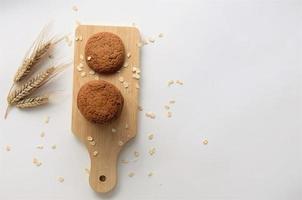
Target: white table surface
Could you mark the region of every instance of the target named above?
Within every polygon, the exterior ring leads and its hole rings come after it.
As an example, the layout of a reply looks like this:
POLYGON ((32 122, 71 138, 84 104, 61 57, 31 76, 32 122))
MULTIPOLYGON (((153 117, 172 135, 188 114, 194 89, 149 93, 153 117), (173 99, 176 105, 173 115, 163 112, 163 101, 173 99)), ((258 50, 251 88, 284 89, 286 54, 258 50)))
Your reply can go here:
MULTIPOLYGON (((0 0, 0 112, 0 200, 28 200, 137 199, 158 199, 261 200, 302 200, 301 78, 302 54, 302 0, 179 0, 145 1, 139 0, 113 1, 68 1, 0 0), (104 195, 97 194, 89 187, 87 174, 84 169, 90 165, 87 151, 71 132, 71 109, 72 69, 70 68, 47 87, 51 91, 61 91, 60 95, 52 105, 26 112, 15 109, 11 111, 7 120, 3 119, 6 103, 6 97, 12 78, 26 51, 43 25, 54 19, 53 33, 63 34, 73 33, 76 19, 83 24, 118 25, 130 25, 134 22, 139 28, 143 37, 155 36, 162 32, 164 37, 142 48, 142 73, 140 103, 146 111, 154 111, 157 115, 155 120, 147 119, 141 111, 139 115, 139 128, 137 138, 128 145, 121 154, 120 159, 133 159, 133 151, 140 151, 140 160, 124 165, 119 162, 118 185, 114 191, 104 195), (171 107, 173 117, 169 120, 165 114, 164 106, 171 98, 177 102, 171 107), (174 85, 169 88, 166 81, 179 79, 185 82, 183 86, 174 85), (36 167, 31 161, 35 157, 42 161, 42 166, 36 167), (152 157, 147 153, 151 147, 156 147, 156 154, 152 157), (155 140, 149 141, 147 137, 148 133, 155 133, 155 140), (49 124, 43 123, 45 116, 50 116, 49 124), (62 184, 56 180, 61 175, 65 180, 62 184), (43 150, 35 149, 38 144, 45 145, 43 150), (135 177, 128 178, 128 172, 135 172, 135 177), (79 8, 78 13, 71 9, 75 4, 79 8), (207 146, 201 143, 206 137, 209 142, 207 146), (43 130, 46 135, 44 139, 39 136, 43 130), (8 144, 12 148, 9 153, 5 149, 8 144), (58 146, 56 150, 49 148, 54 144, 58 146), (146 175, 150 172, 154 172, 153 178, 146 175)), ((73 48, 63 43, 56 48, 55 58, 58 62, 73 59, 73 48)))

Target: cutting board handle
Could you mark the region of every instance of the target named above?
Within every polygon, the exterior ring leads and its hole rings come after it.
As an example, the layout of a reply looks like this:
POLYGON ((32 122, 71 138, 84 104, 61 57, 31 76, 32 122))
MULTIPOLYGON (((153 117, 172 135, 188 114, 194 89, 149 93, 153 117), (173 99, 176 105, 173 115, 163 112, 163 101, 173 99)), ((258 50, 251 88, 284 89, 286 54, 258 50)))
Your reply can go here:
POLYGON ((89 182, 92 188, 97 192, 105 193, 111 191, 115 186, 117 182, 117 169, 118 151, 112 151, 108 152, 107 153, 105 149, 100 149, 97 156, 94 156, 92 152, 90 156, 91 160, 91 167, 90 171, 89 182))

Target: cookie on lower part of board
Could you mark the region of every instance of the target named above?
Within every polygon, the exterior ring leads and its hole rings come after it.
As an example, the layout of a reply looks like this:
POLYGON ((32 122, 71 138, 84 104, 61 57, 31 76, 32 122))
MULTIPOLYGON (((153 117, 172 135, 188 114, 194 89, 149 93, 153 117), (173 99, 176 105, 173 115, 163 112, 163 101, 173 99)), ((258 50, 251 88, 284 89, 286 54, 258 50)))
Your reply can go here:
POLYGON ((100 32, 91 36, 88 40, 85 47, 85 57, 87 65, 93 70, 99 73, 113 73, 119 70, 123 65, 125 58, 125 50, 124 45, 121 39, 116 35, 112 33, 106 32, 100 32))
POLYGON ((95 81, 90 81, 83 85, 80 89, 78 93, 77 100, 77 107, 81 113, 88 121, 101 124, 105 124, 110 122, 118 118, 122 110, 124 102, 124 99, 121 93, 115 86, 108 82, 101 80, 93 80, 95 81))

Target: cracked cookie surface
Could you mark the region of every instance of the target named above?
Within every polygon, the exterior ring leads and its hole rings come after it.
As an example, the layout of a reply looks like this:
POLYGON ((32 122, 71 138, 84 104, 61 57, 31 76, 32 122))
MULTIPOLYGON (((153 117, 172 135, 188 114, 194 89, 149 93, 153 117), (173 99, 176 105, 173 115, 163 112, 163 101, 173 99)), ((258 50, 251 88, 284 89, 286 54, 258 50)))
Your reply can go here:
POLYGON ((99 73, 113 73, 119 70, 123 65, 125 58, 125 50, 124 45, 121 39, 116 35, 112 33, 106 32, 100 32, 91 36, 88 40, 85 47, 85 57, 87 65, 93 70, 99 73))

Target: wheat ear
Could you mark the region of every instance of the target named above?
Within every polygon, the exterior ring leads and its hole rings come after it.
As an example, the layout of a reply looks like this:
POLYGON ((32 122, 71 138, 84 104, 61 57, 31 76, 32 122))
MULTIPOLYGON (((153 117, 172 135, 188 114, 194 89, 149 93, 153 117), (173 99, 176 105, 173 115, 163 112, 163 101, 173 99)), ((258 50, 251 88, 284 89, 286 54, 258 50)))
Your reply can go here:
POLYGON ((30 97, 20 101, 16 104, 16 107, 23 109, 26 108, 31 108, 36 107, 41 105, 46 104, 49 102, 49 97, 48 95, 44 95, 42 96, 30 97))
POLYGON ((55 45, 63 39, 63 36, 62 38, 52 37, 48 39, 44 39, 49 37, 46 36, 50 25, 48 24, 43 28, 35 42, 34 42, 32 46, 26 54, 21 65, 17 71, 14 77, 14 83, 20 82, 21 81, 31 72, 34 67, 53 47, 55 45))
POLYGON ((51 67, 49 68, 43 72, 40 73, 34 77, 18 88, 11 92, 8 97, 7 100, 8 101, 9 105, 12 105, 23 99, 37 89, 47 82, 47 81, 52 74, 55 70, 57 68, 53 67, 51 67))

